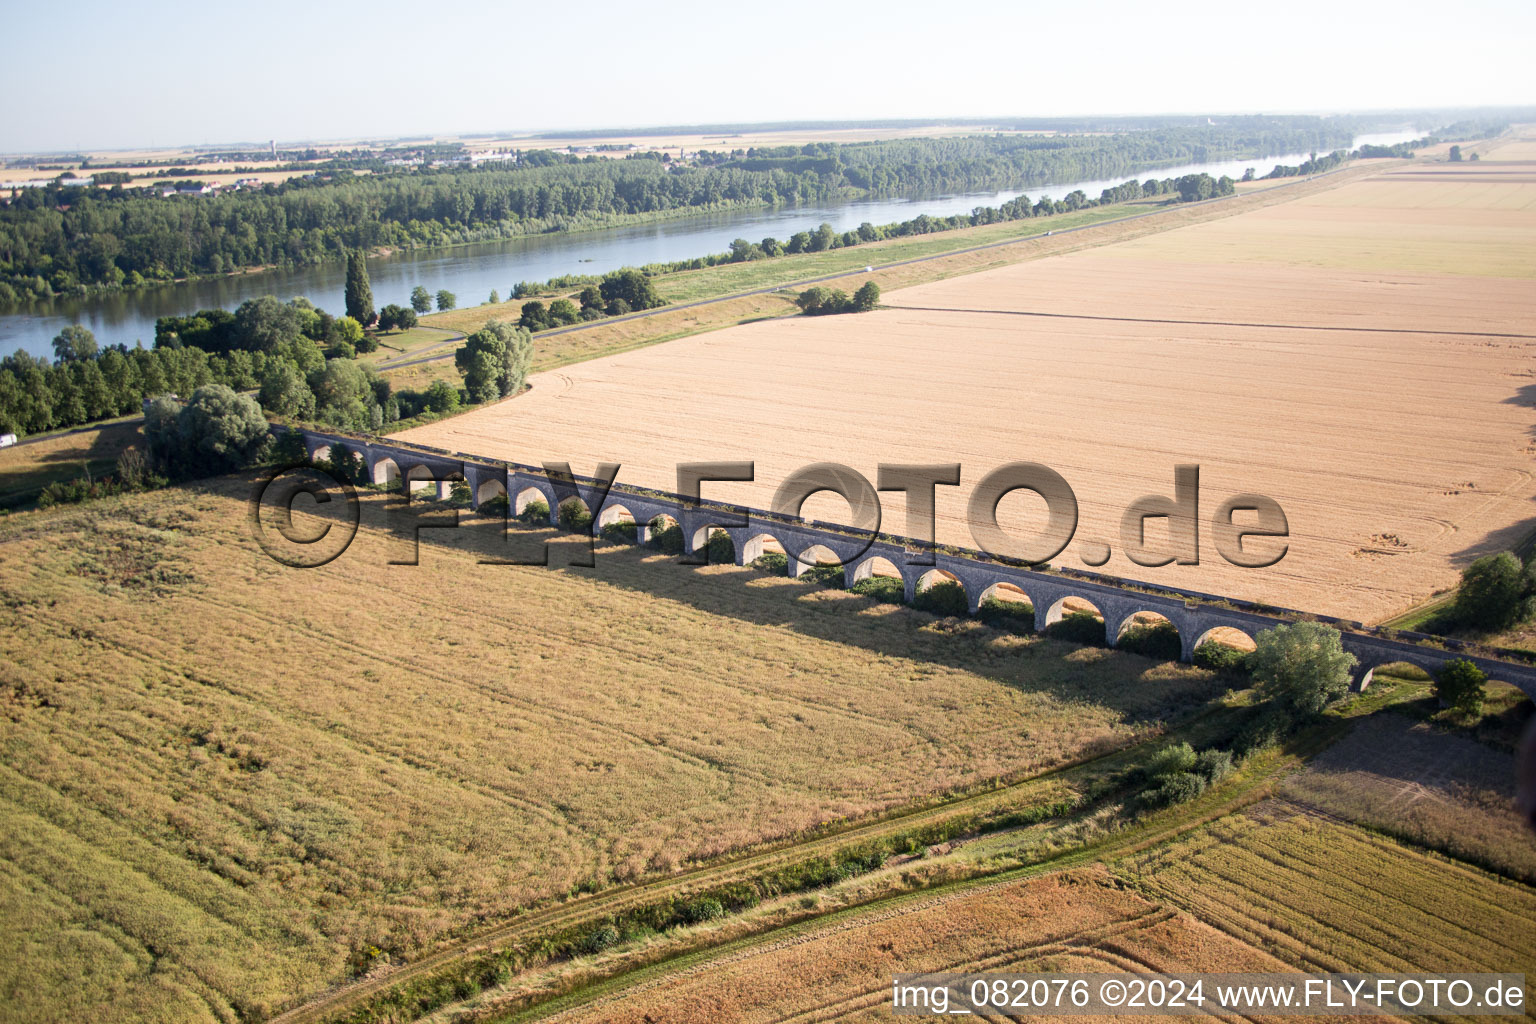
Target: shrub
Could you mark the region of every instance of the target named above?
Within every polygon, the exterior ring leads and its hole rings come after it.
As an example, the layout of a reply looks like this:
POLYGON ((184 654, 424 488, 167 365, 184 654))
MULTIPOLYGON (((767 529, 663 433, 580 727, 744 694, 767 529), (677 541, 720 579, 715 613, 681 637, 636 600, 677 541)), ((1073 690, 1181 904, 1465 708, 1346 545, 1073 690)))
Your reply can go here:
POLYGON ((1047 627, 1044 634, 1052 638, 1087 646, 1105 646, 1105 625, 1102 619, 1092 613, 1079 611, 1067 614, 1063 618, 1047 627))
POLYGON ((1195 665, 1221 674, 1234 675, 1245 673, 1248 669, 1248 653, 1226 644, 1211 640, 1207 640, 1196 647, 1191 659, 1195 665))
POLYGON ((476 511, 480 515, 491 518, 505 519, 509 516, 510 504, 508 497, 504 494, 499 495, 480 504, 476 511))
POLYGON ((603 538, 611 542, 632 544, 636 543, 638 535, 638 525, 631 521, 613 521, 603 526, 600 531, 603 538))
POLYGON ((767 574, 780 576, 787 575, 788 569, 788 558, 784 553, 774 552, 769 552, 758 557, 750 564, 753 569, 767 574))
POLYGON ((1282 741, 1294 729, 1295 721, 1288 709, 1271 705, 1264 708, 1240 729, 1233 743, 1233 753, 1239 757, 1245 757, 1282 741))
POLYGON ((872 598, 882 603, 901 604, 905 602, 905 588, 902 579, 886 576, 870 576, 856 582, 848 589, 852 592, 872 598))
POLYGON ((1160 661, 1179 661, 1182 655, 1182 642, 1177 628, 1167 620, 1155 623, 1134 625, 1123 633, 1116 644, 1116 648, 1160 661))
POLYGON ((719 899, 712 897, 701 897, 684 904, 679 913, 680 918, 687 924, 696 924, 720 918, 726 915, 725 907, 719 899))
POLYGON ((1230 774, 1233 769, 1233 759, 1230 752, 1218 749, 1210 749, 1201 752, 1196 758, 1193 769, 1194 773, 1204 778, 1208 784, 1215 784, 1230 774))
POLYGON ((1034 608, 1032 604, 1024 601, 1006 600, 993 597, 982 599, 976 617, 989 626, 1000 629, 1034 630, 1034 608))
POLYGON ((1197 755, 1189 743, 1184 742, 1162 749, 1148 762, 1146 773, 1149 778, 1156 779, 1175 774, 1194 771, 1197 761, 1197 755))
POLYGON ((589 530, 592 520, 592 516, 583 503, 576 499, 568 499, 559 506, 557 517, 558 524, 562 529, 572 532, 585 532, 589 530))
POLYGON ((950 580, 941 580, 920 591, 915 595, 912 606, 917 609, 941 616, 950 616, 963 617, 969 614, 969 603, 963 587, 957 582, 950 580))
POLYGON ((1206 787, 1206 780, 1199 775, 1189 772, 1179 772, 1163 777, 1158 786, 1148 791, 1142 796, 1146 803, 1154 807, 1168 806, 1189 801, 1200 795, 1206 787))
POLYGON ((450 483, 449 503, 457 507, 470 507, 473 503, 473 496, 466 481, 456 480, 450 483))
POLYGON ((730 536, 724 529, 716 529, 710 533, 706 549, 706 556, 709 564, 735 564, 735 546, 730 536))
POLYGON ((1456 659, 1443 666, 1435 674, 1434 692, 1443 707, 1450 707, 1471 715, 1480 714, 1484 702, 1484 686, 1487 678, 1485 673, 1468 659, 1456 659))
POLYGON ((285 467, 307 465, 310 461, 302 433, 292 429, 284 429, 275 438, 268 451, 268 457, 273 464, 285 467))
POLYGON ((845 568, 841 565, 819 564, 802 572, 798 579, 823 587, 842 589, 846 583, 845 568))
POLYGON ((683 551, 683 534, 680 526, 675 524, 660 530, 653 529, 651 536, 651 545, 665 554, 672 555, 680 555, 683 551))
POLYGON ((595 954, 612 947, 620 942, 621 936, 617 928, 612 923, 602 925, 591 932, 581 944, 583 951, 589 954, 595 954))
POLYGON ((549 520, 549 507, 543 500, 535 499, 528 502, 516 517, 518 521, 529 524, 547 524, 549 520))

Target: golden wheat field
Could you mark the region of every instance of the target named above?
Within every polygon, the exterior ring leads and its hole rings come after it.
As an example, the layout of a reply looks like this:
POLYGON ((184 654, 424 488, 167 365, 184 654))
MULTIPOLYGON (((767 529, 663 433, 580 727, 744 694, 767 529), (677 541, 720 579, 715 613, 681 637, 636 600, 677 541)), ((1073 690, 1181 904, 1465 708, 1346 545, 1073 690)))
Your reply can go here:
MULTIPOLYGON (((524 397, 403 433, 409 440, 524 462, 566 458, 580 471, 603 461, 621 462, 620 482, 675 489, 678 461, 754 460, 757 481, 709 485, 708 495, 767 508, 778 483, 798 467, 824 460, 846 463, 873 480, 879 463, 960 462, 962 486, 938 489, 938 540, 970 546, 964 506, 970 487, 995 466, 1015 460, 1042 462, 1065 476, 1080 503, 1077 539, 1055 561, 1079 567, 1081 542, 1106 541, 1115 551, 1103 572, 1371 621, 1388 616, 1453 583, 1460 567, 1477 555, 1511 545, 1530 531, 1536 479, 1529 470, 1536 390, 1530 358, 1536 343, 1536 198, 1531 185, 1446 181, 1414 183, 1383 174, 1233 216, 1111 245, 890 292, 876 313, 751 324, 536 375, 524 397), (1171 494, 1176 464, 1201 466, 1201 565, 1146 568, 1119 550, 1120 515, 1140 495, 1171 494), (1268 570, 1235 568, 1213 551, 1208 517, 1224 499, 1246 491, 1269 495, 1285 509, 1291 534, 1285 558, 1268 570)), ((1043 502, 1018 492, 998 508, 1001 525, 1031 536, 1043 526, 1043 502)), ((842 499, 820 494, 805 506, 814 519, 847 520, 842 499)), ((883 495, 885 530, 907 532, 901 494, 883 495)))
POLYGON ((901 901, 895 905, 804 927, 779 938, 626 988, 605 999, 551 1018, 558 1021, 809 1022, 890 1019, 892 975, 899 972, 1100 972, 1285 971, 1287 963, 1124 887, 1101 865, 1015 883, 901 901))
POLYGON ((322 569, 290 570, 263 556, 249 536, 246 478, 222 478, 205 484, 0 519, 0 590, 8 625, 0 634, 0 964, 0 1021, 197 1021, 266 1013, 388 958, 408 957, 543 898, 673 869, 691 861, 1004 776, 1024 775, 1146 734, 1220 688, 1204 671, 963 625, 735 567, 690 569, 633 548, 602 548, 591 570, 478 565, 503 549, 490 524, 424 533, 417 566, 407 540, 384 531, 377 494, 364 501, 364 526, 348 552, 322 569))
POLYGON ((1493 972, 1536 973, 1536 889, 1414 848, 1350 824, 1320 816, 1282 800, 1272 800, 1222 818, 1184 838, 1117 863, 1116 872, 1155 899, 1168 901, 1241 941, 1262 948, 1301 970, 1338 972, 1493 972))

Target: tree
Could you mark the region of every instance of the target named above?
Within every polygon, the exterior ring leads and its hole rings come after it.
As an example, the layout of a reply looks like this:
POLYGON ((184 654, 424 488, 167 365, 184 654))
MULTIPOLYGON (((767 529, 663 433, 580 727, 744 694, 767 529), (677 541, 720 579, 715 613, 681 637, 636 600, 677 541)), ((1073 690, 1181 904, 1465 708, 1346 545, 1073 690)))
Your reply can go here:
POLYGON ((432 382, 426 393, 426 407, 434 413, 449 413, 457 410, 459 406, 459 392, 445 381, 440 379, 432 382))
POLYGON ((532 346, 531 335, 525 327, 502 321, 491 321, 481 330, 471 335, 455 354, 455 365, 464 376, 466 391, 474 402, 490 401, 517 393, 522 389, 531 358, 532 346))
POLYGON ((365 259, 361 250, 353 249, 348 254, 345 293, 345 306, 346 314, 365 326, 371 324, 375 317, 374 302, 365 259))
POLYGON ((499 293, 496 289, 492 289, 487 300, 487 304, 500 304, 501 300, 499 293))
POLYGON ((418 285, 413 288, 410 298, 411 307, 417 314, 429 312, 432 307, 432 297, 424 286, 418 285))
POLYGON ((624 301, 631 310, 642 310, 662 306, 664 302, 657 293, 651 280, 642 272, 632 267, 606 274, 600 283, 600 292, 606 304, 611 307, 618 300, 624 301))
POLYGON ((358 350, 362 350, 365 334, 362 323, 350 316, 343 316, 332 321, 326 339, 330 347, 328 354, 333 358, 354 358, 358 350))
POLYGON ((315 396, 304 377, 293 364, 285 360, 275 360, 266 370, 262 378, 258 396, 261 406, 275 415, 298 419, 308 419, 314 416, 316 405, 315 396))
POLYGON ((1533 608, 1531 573, 1521 565, 1520 559, 1508 551, 1476 559, 1463 573, 1461 584, 1453 608, 1454 619, 1463 627, 1486 632, 1497 632, 1507 629, 1531 616, 1533 608))
POLYGON ((181 472, 209 474, 227 472, 250 464, 269 437, 269 425, 256 401, 223 385, 208 385, 197 389, 178 415, 177 424, 180 446, 175 465, 181 472))
POLYGON ((391 304, 384 307, 380 310, 378 324, 379 328, 384 331, 405 330, 415 328, 418 324, 418 319, 416 311, 410 307, 391 304))
POLYGON ((1458 145, 1451 145, 1449 152, 1449 161, 1454 162, 1459 162, 1463 160, 1462 148, 1458 145))
MULTIPOLYGON (((301 317, 296 308, 269 295, 245 301, 234 313, 231 324, 222 332, 231 347, 268 352, 274 351, 284 342, 303 336, 301 317)), ((198 337, 181 330, 180 339, 187 346, 203 348, 198 337)), ((198 319, 204 319, 205 314, 199 314, 198 319)), ((157 323, 157 340, 159 332, 157 323)))
POLYGON ((1306 714, 1315 714, 1348 691, 1351 679, 1351 671, 1357 664, 1355 657, 1343 650, 1340 631, 1320 623, 1303 621, 1260 632, 1255 639, 1256 649, 1249 656, 1249 667, 1261 695, 1284 709, 1306 714))
POLYGON ((519 323, 523 328, 529 331, 535 331, 544 329, 550 326, 547 308, 541 300, 530 300, 522 305, 519 323))
POLYGON ((99 349, 92 331, 80 324, 65 326, 52 341, 56 359, 62 362, 69 362, 87 359, 93 359, 97 356, 99 349))
POLYGON ((880 294, 879 286, 873 281, 869 281, 855 291, 852 300, 854 312, 865 312, 873 310, 879 302, 880 294))
POLYGON ((579 311, 575 304, 564 298, 552 301, 548 309, 549 321, 555 325, 566 325, 576 323, 579 319, 579 311))
POLYGON ((446 290, 439 290, 436 294, 436 303, 438 311, 446 311, 455 308, 456 304, 456 297, 453 292, 446 290))
POLYGON ((1451 707, 1470 715, 1475 715, 1481 712, 1484 700, 1484 686, 1487 678, 1485 673, 1468 659, 1455 659, 1440 668, 1435 675, 1434 692, 1443 707, 1451 707))
POLYGON ((592 309, 601 310, 605 304, 600 289, 594 285, 588 285, 582 289, 579 295, 580 307, 584 310, 592 309))
POLYGON ((372 419, 369 409, 387 398, 387 385, 379 379, 377 373, 353 360, 341 359, 328 359, 322 368, 309 374, 307 381, 315 397, 316 409, 315 416, 320 421, 349 429, 364 430, 368 428, 372 419))

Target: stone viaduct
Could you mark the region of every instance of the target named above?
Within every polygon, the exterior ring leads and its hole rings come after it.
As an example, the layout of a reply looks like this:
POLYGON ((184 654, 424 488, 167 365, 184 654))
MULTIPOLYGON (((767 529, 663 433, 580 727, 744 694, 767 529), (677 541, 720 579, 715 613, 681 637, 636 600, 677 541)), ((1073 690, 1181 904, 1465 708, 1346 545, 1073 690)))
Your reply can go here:
POLYGON ((685 554, 703 549, 713 529, 722 529, 730 536, 739 566, 752 563, 772 540, 785 552, 792 577, 822 563, 841 563, 848 586, 876 573, 901 576, 907 601, 940 578, 963 586, 972 613, 1000 587, 1014 588, 1031 602, 1037 631, 1062 619, 1068 599, 1091 603, 1104 619, 1107 646, 1113 646, 1138 613, 1151 612, 1166 618, 1178 630, 1185 662, 1213 630, 1226 627, 1249 635, 1293 620, 1312 619, 1340 628, 1344 647, 1358 659, 1356 688, 1367 687, 1376 668, 1403 661, 1432 672, 1454 658, 1469 658, 1492 678, 1514 685, 1536 699, 1536 665, 1452 640, 1364 626, 1357 622, 1266 607, 1213 595, 1167 589, 1094 573, 1031 568, 999 561, 981 552, 945 547, 936 550, 881 533, 874 541, 842 527, 711 502, 696 505, 678 495, 615 484, 603 499, 597 482, 580 476, 559 488, 543 468, 503 462, 391 440, 297 427, 312 459, 338 445, 361 456, 375 485, 406 481, 408 487, 429 486, 445 499, 455 479, 467 484, 475 507, 504 495, 513 514, 523 511, 530 501, 543 501, 554 523, 561 501, 577 495, 591 513, 594 532, 616 521, 634 521, 640 543, 646 543, 658 518, 680 526, 685 554))

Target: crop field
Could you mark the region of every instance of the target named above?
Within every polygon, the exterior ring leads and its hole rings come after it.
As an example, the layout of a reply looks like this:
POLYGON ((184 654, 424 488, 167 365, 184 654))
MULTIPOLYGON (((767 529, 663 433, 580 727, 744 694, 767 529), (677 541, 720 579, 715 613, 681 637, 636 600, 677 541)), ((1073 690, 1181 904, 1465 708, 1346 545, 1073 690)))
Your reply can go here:
POLYGON ((382 527, 381 496, 365 495, 363 528, 347 553, 320 570, 286 570, 256 549, 245 514, 250 481, 223 477, 201 485, 0 519, 0 589, 9 625, 0 634, 0 913, 8 923, 0 940, 0 1021, 196 1021, 265 1013, 391 958, 411 957, 544 898, 668 871, 704 858, 1005 777, 1020 777, 1150 734, 1223 687, 1198 669, 990 631, 735 567, 687 568, 634 548, 600 548, 592 570, 477 565, 504 546, 487 524, 424 534, 417 565, 386 564, 410 558, 411 544, 382 527))
POLYGON ((1536 883, 1536 846, 1514 805, 1514 757, 1467 738, 1442 732, 1399 715, 1380 714, 1360 722, 1349 737, 1319 756, 1306 771, 1287 779, 1280 791, 1287 799, 1322 810, 1529 883, 1536 883))
POLYGON ((891 975, 896 972, 950 971, 1071 972, 1114 971, 1284 971, 1286 964, 1177 911, 1163 907, 1123 887, 1101 866, 941 896, 911 898, 885 909, 806 926, 780 938, 624 989, 610 997, 548 1019, 564 1022, 727 1021, 733 1022, 889 1020, 891 975))
MULTIPOLYGON (((1041 461, 1066 477, 1079 500, 1079 541, 1105 541, 1115 550, 1104 572, 1370 621, 1388 616, 1451 584, 1470 557, 1511 545, 1529 531, 1536 478, 1530 471, 1536 300, 1528 275, 1536 264, 1536 210, 1507 210, 1505 200, 1536 185, 1411 184, 1371 177, 1190 227, 887 293, 883 310, 859 316, 783 319, 702 335, 535 375, 527 396, 403 433, 409 440, 524 462, 566 458, 580 471, 603 461, 621 462, 620 482, 675 490, 675 463, 703 459, 754 460, 756 482, 709 485, 709 496, 767 508, 778 483, 801 465, 840 461, 875 479, 877 463, 961 462, 962 487, 938 489, 938 539, 972 545, 964 517, 967 488, 999 463, 1041 461), (1281 503, 1291 534, 1285 559, 1265 571, 1234 567, 1215 555, 1204 525, 1200 565, 1142 568, 1117 549, 1120 515, 1141 494, 1172 494, 1174 466, 1199 464, 1204 518, 1228 495, 1257 491, 1281 503), (1372 217, 1411 222, 1421 214, 1438 234, 1484 242, 1501 236, 1475 275, 1402 268, 1389 250, 1370 267, 1372 217), (1289 249, 1275 249, 1278 228, 1308 218, 1337 226, 1332 250, 1316 230, 1289 249), (1413 209, 1380 205, 1405 188, 1413 209)), ((999 507, 1000 524, 1027 537, 1041 529, 1043 505, 1015 494, 999 507)), ((847 505, 823 494, 805 506, 813 518, 846 521, 847 505)), ((906 532, 900 493, 883 496, 886 530, 906 532)), ((1081 565, 1079 548, 1069 546, 1057 563, 1081 565)))
POLYGON ((1164 899, 1242 941, 1265 950, 1301 970, 1346 972, 1499 971, 1536 973, 1535 890, 1275 800, 1226 817, 1183 839, 1118 863, 1117 873, 1155 898, 1164 899))

